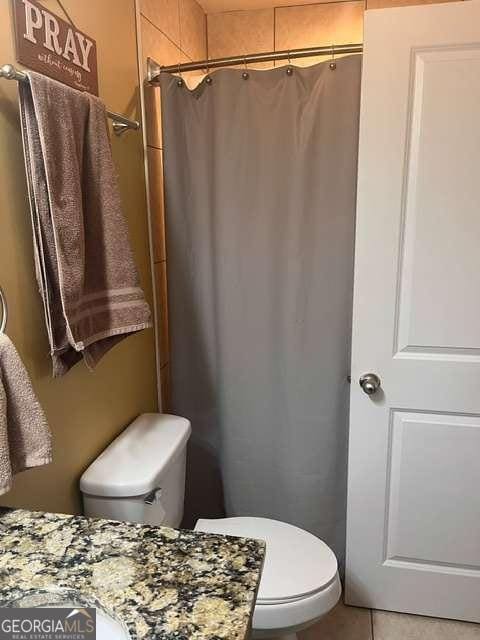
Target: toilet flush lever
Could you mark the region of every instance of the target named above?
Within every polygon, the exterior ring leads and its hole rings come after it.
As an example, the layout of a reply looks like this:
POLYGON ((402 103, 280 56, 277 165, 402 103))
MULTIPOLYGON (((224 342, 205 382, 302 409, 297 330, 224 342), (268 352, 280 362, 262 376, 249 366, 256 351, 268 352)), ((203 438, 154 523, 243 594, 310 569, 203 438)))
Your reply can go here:
POLYGON ((156 487, 144 496, 144 503, 148 505, 151 505, 156 502, 161 495, 162 490, 160 487, 156 487))

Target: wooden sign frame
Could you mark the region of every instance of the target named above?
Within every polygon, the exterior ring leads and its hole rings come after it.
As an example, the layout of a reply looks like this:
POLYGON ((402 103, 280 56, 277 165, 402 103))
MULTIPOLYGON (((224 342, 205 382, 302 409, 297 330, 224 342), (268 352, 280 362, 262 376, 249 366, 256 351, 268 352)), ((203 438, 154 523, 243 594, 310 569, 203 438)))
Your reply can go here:
POLYGON ((98 95, 97 49, 95 40, 38 3, 34 0, 12 0, 12 11, 14 19, 16 54, 17 61, 31 69, 77 89, 98 95))

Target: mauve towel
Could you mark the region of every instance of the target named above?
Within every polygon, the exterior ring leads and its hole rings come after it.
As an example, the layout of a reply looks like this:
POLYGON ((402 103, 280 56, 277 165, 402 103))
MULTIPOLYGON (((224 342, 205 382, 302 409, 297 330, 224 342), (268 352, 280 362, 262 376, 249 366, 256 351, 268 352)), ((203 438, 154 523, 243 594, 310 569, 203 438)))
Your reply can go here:
POLYGON ((36 73, 28 72, 29 82, 21 83, 20 98, 23 140, 33 226, 36 273, 43 302, 53 365, 53 376, 63 375, 82 357, 90 369, 115 344, 131 333, 151 326, 150 310, 141 288, 128 237, 127 225, 122 212, 116 174, 112 158, 105 108, 99 98, 76 90, 36 73))
POLYGON ((13 344, 7 336, 0 333, 0 495, 11 489, 14 474, 26 469, 47 464, 52 460, 51 443, 51 434, 43 411, 35 395, 27 372, 13 344))

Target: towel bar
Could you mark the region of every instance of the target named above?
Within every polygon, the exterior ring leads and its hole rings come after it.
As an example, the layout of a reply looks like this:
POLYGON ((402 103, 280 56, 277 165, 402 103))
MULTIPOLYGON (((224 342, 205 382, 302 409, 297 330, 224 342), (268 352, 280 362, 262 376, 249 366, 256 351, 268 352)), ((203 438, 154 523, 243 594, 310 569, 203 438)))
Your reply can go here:
MULTIPOLYGON (((140 123, 137 121, 129 119, 115 112, 107 111, 107 115, 113 122, 113 129, 116 135, 119 135, 128 129, 137 130, 140 128, 140 123)), ((11 80, 16 80, 20 82, 28 82, 28 77, 26 73, 18 70, 11 64, 5 64, 0 69, 0 77, 11 80)))
POLYGON ((0 286, 0 299, 2 310, 2 317, 0 327, 0 334, 4 333, 6 328, 8 316, 8 308, 6 300, 6 297, 2 288, 0 286))

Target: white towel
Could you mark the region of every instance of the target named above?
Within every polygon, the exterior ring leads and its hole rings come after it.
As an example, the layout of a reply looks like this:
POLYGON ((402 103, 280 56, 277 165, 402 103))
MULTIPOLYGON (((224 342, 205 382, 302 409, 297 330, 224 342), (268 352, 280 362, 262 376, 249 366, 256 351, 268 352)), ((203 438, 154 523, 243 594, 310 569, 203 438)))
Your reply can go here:
POLYGON ((5 334, 0 333, 0 494, 5 493, 11 489, 14 475, 26 469, 47 464, 52 461, 51 435, 44 413, 36 397, 27 372, 13 343, 5 334))

